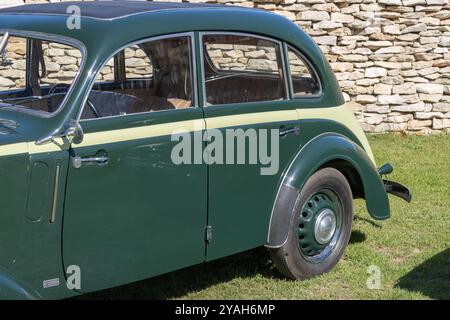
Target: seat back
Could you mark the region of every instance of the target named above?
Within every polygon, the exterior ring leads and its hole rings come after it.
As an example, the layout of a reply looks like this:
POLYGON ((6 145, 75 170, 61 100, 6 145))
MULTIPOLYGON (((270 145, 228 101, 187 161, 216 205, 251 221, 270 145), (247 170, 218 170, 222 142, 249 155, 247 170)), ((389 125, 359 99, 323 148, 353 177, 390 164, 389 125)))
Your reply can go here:
MULTIPOLYGON (((115 92, 105 91, 100 91, 92 90, 89 96, 89 99, 98 111, 101 117, 105 117, 121 115, 148 111, 148 104, 144 100, 134 96, 115 92)), ((95 118, 94 112, 87 104, 84 108, 81 119, 86 119, 95 118)))

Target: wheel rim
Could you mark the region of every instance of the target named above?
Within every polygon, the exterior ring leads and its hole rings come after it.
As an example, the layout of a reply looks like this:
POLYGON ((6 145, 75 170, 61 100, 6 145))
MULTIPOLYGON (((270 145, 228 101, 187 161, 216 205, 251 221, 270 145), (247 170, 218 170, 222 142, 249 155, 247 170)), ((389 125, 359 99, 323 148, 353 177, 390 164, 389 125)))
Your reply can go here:
POLYGON ((300 254, 307 260, 314 263, 319 263, 326 259, 332 252, 341 234, 342 216, 342 205, 337 195, 332 191, 327 189, 323 189, 311 196, 305 203, 301 211, 297 228, 297 233, 299 249, 300 254))

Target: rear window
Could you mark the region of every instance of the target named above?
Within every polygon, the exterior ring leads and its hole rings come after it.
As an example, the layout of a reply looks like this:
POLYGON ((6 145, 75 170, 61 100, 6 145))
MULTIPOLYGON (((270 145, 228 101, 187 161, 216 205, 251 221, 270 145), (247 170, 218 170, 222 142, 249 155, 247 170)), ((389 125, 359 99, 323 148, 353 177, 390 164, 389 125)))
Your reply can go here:
POLYGON ((291 73, 292 85, 294 97, 300 97, 314 95, 319 94, 320 90, 319 80, 318 80, 316 75, 312 68, 308 64, 301 54, 290 46, 288 46, 288 57, 290 73, 291 73))

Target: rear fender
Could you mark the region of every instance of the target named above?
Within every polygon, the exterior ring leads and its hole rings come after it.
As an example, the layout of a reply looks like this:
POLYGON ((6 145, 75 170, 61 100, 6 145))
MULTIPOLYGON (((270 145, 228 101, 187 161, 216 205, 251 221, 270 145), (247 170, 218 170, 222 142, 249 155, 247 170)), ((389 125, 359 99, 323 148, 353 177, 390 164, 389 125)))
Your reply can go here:
POLYGON ((335 133, 325 133, 316 137, 303 146, 289 166, 280 185, 276 199, 273 207, 268 236, 267 246, 273 248, 282 246, 287 239, 289 223, 291 218, 292 211, 298 194, 310 176, 330 161, 339 160, 347 162, 354 168, 361 178, 363 193, 366 203, 367 209, 371 217, 378 220, 383 220, 389 218, 390 214, 389 202, 383 182, 374 164, 365 151, 359 145, 342 135, 335 133))

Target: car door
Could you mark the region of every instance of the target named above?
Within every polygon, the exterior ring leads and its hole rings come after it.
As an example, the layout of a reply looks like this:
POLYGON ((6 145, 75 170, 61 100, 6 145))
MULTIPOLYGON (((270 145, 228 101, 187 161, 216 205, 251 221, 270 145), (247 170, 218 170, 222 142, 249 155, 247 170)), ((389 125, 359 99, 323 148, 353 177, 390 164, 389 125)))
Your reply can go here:
MULTIPOLYGON (((208 223, 212 236, 207 249, 207 260, 214 259, 263 245, 266 241, 271 212, 278 186, 283 170, 299 149, 301 142, 298 114, 294 103, 288 99, 288 83, 285 73, 282 44, 278 41, 249 34, 235 33, 208 32, 200 34, 202 51, 204 90, 203 100, 206 126, 209 134, 212 129, 221 131, 224 137, 235 134, 235 142, 234 149, 224 148, 224 153, 234 152, 234 164, 224 161, 222 165, 216 162, 209 165, 209 190, 208 223), (237 155, 246 152, 244 162, 238 163, 237 155), (237 139, 245 140, 245 147, 238 147, 237 139), (273 160, 268 161, 261 157, 261 152, 273 160), (251 145, 250 139, 256 140, 259 146, 251 145), (268 152, 261 151, 265 145, 268 152)), ((224 138, 228 144, 229 139, 224 138)))
POLYGON ((179 34, 144 41, 131 45, 115 57, 116 64, 108 63, 99 76, 100 81, 95 84, 82 114, 80 123, 84 131, 84 140, 81 144, 72 146, 67 182, 63 232, 63 256, 65 269, 72 265, 79 266, 81 273, 81 292, 87 292, 130 282, 195 264, 203 261, 205 249, 204 233, 206 220, 206 165, 175 164, 172 158, 172 150, 178 142, 172 139, 172 133, 181 130, 191 135, 204 129, 203 111, 196 104, 195 74, 192 66, 193 42, 191 34, 179 34), (112 78, 108 72, 116 74, 115 81, 103 81, 112 78))

